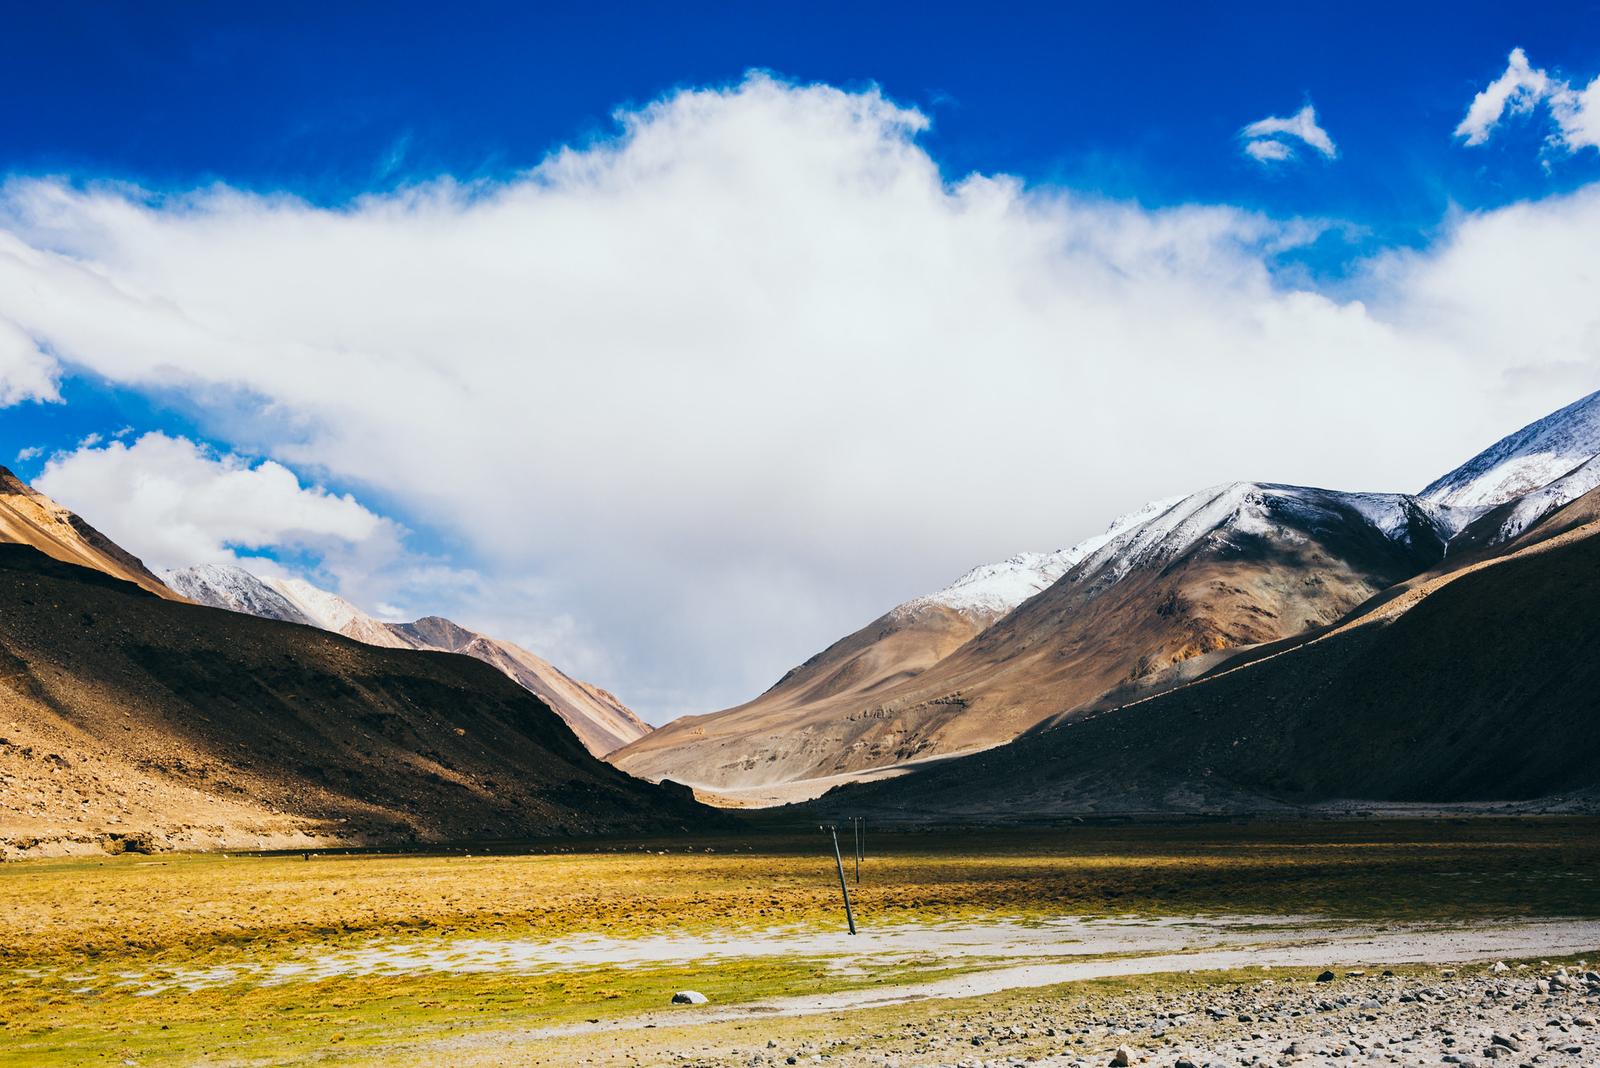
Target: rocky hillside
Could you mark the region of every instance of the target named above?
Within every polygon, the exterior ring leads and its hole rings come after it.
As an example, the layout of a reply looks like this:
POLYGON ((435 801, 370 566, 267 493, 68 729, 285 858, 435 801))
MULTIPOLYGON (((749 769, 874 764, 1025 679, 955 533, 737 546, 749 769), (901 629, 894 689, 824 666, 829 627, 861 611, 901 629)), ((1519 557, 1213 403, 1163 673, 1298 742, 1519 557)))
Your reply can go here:
POLYGON ((449 652, 471 656, 490 664, 552 707, 596 756, 604 755, 649 732, 650 728, 610 692, 572 678, 536 654, 518 646, 474 632, 438 616, 401 624, 380 621, 339 596, 301 580, 259 576, 237 565, 203 565, 169 572, 164 576, 168 584, 195 602, 261 617, 311 625, 379 647, 449 652))
POLYGON ((56 561, 29 545, 0 545, 0 845, 5 853, 178 848, 293 848, 313 844, 402 844, 671 829, 701 817, 687 793, 644 784, 595 759, 545 703, 492 668, 469 657, 377 648, 313 628, 159 598, 99 571, 56 561))

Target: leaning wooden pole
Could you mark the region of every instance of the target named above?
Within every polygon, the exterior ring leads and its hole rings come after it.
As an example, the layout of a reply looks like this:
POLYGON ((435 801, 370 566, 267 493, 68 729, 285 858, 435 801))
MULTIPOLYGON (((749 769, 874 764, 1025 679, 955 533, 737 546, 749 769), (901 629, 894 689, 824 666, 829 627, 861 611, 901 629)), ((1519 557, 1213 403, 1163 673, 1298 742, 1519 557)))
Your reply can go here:
POLYGON ((857 933, 846 879, 842 863, 842 856, 838 842, 836 826, 830 829, 835 854, 837 870, 845 907, 849 932, 852 936, 857 933))

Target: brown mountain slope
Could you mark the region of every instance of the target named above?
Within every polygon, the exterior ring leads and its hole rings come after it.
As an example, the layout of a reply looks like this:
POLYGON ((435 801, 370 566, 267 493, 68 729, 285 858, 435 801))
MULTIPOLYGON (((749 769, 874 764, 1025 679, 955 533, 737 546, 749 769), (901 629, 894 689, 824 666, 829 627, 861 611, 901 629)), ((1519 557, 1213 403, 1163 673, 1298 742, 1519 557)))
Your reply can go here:
POLYGON ((610 692, 574 678, 532 652, 514 644, 473 632, 441 617, 425 617, 410 624, 387 624, 388 629, 415 642, 417 648, 452 652, 476 658, 496 668, 519 685, 538 696, 560 716, 594 755, 603 756, 650 732, 651 728, 610 692))
POLYGON ((762 700, 715 715, 674 722, 611 756, 615 764, 635 774, 758 796, 782 796, 777 786, 869 771, 910 761, 997 745, 1060 713, 1091 707, 1109 695, 1161 684, 1191 660, 1278 639, 1335 621, 1373 594, 1438 562, 1445 538, 1433 515, 1411 498, 1395 495, 1357 495, 1285 486, 1233 484, 1197 493, 1112 539, 1071 568, 1059 581, 910 679, 870 692, 852 692, 784 706, 762 700))
POLYGON ((308 627, 164 600, 93 570, 54 561, 28 546, 0 546, 0 848, 57 852, 104 848, 258 848, 309 843, 389 844, 664 829, 678 826, 701 810, 681 793, 641 783, 596 760, 542 702, 488 666, 468 657, 376 648, 308 627))
POLYGON ((856 766, 876 766, 914 757, 915 753, 882 757, 881 744, 887 724, 860 711, 875 705, 878 694, 892 692, 953 652, 980 631, 990 619, 938 605, 920 605, 912 609, 895 609, 788 672, 770 689, 746 704, 708 715, 683 718, 638 739, 607 757, 628 772, 650 778, 689 781, 714 793, 753 788, 747 798, 759 802, 783 799, 785 792, 765 789, 788 781, 830 774, 842 762, 856 766), (788 774, 794 767, 809 772, 798 776, 788 774), (851 755, 859 751, 867 755, 852 762, 851 755))
POLYGON ((1600 797, 1600 583, 1600 490, 1558 511, 1497 555, 1419 577, 1315 638, 1139 703, 1042 727, 1010 745, 881 783, 843 788, 820 803, 831 810, 872 811, 922 819, 1039 819, 1067 813, 1259 810, 1336 802, 1446 803, 1518 801, 1561 796, 1600 797))
POLYGON ((913 678, 955 650, 993 621, 991 616, 962 612, 943 605, 927 604, 897 608, 844 638, 787 673, 757 700, 769 706, 795 707, 849 695, 869 695, 913 678))
POLYGON ((118 578, 132 582, 161 597, 182 600, 136 558, 115 544, 75 514, 29 486, 4 467, 0 467, 0 542, 28 545, 57 560, 93 568, 118 578))

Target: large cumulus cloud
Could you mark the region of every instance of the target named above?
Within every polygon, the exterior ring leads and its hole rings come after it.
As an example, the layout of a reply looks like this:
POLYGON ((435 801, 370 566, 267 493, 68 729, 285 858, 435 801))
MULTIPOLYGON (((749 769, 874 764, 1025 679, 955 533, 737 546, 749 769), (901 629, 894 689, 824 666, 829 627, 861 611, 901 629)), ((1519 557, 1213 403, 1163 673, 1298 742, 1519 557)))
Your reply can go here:
POLYGON ((1323 228, 1213 205, 1156 211, 990 175, 946 176, 917 142, 927 119, 872 92, 792 85, 757 76, 730 88, 683 91, 620 117, 616 136, 562 150, 518 180, 479 186, 441 180, 334 208, 220 187, 161 195, 115 186, 13 180, 0 197, 0 317, 68 370, 87 369, 122 386, 206 399, 210 435, 392 503, 404 523, 438 531, 482 581, 457 610, 515 640, 558 629, 574 654, 587 647, 611 685, 656 718, 744 699, 828 640, 981 561, 1072 541, 1146 499, 1240 476, 1369 489, 1413 489, 1506 430, 1593 387, 1599 310, 1573 276, 1600 266, 1600 205, 1592 192, 1525 206, 1524 240, 1500 214, 1451 219, 1433 248, 1382 256, 1331 291, 1286 281, 1278 258, 1323 228))

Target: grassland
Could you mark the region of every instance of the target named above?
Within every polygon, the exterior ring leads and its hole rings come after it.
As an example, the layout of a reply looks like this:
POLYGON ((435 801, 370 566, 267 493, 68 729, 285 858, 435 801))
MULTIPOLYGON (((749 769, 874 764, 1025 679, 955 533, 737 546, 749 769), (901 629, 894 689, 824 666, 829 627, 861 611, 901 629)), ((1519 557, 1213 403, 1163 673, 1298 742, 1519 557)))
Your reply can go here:
MULTIPOLYGON (((395 1040, 443 1038, 625 1015, 660 1006, 664 991, 692 985, 724 1004, 770 996, 916 979, 924 964, 901 962, 846 974, 818 960, 783 957, 722 962, 715 966, 576 967, 548 974, 461 973, 346 977, 276 985, 223 981, 202 990, 143 993, 128 977, 296 958, 394 939, 541 938, 584 933, 612 936, 839 924, 838 883, 820 837, 765 834, 743 838, 586 843, 553 850, 423 855, 118 857, 99 860, 18 862, 0 867, 0 1063, 278 1063, 321 1058, 358 1061, 395 1040)), ((1422 920, 1530 916, 1600 916, 1600 822, 1575 819, 1145 827, 1084 826, 1062 831, 874 836, 856 901, 863 923, 1060 915, 1242 913, 1311 913, 1362 919, 1422 920)))

